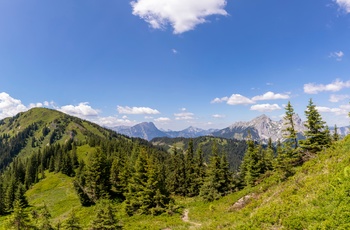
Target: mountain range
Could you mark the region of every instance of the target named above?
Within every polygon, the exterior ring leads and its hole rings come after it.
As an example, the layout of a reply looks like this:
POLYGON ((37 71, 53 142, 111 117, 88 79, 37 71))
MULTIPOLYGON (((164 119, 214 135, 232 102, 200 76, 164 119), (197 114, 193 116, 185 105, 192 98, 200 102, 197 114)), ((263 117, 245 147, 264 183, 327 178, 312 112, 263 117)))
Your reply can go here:
POLYGON ((176 138, 178 137, 193 138, 201 136, 206 136, 218 130, 212 129, 206 130, 198 128, 193 127, 191 126, 185 129, 180 131, 176 131, 168 130, 167 131, 158 129, 154 124, 153 122, 144 122, 131 127, 125 126, 119 126, 111 128, 113 130, 121 134, 123 134, 132 137, 138 137, 149 141, 157 137, 165 137, 176 138))
MULTIPOLYGON (((242 140, 246 139, 249 132, 253 140, 260 141, 266 144, 269 138, 274 142, 283 141, 283 130, 286 128, 284 119, 277 121, 275 121, 265 115, 261 115, 250 121, 244 122, 243 121, 237 122, 226 128, 219 130, 212 129, 206 130, 190 126, 189 128, 180 131, 162 130, 158 129, 152 122, 144 122, 131 127, 123 126, 119 126, 111 128, 117 132, 128 136, 141 138, 149 141, 157 137, 165 137, 176 138, 178 137, 193 138, 201 136, 211 136, 242 140)), ((299 139, 305 138, 303 134, 306 129, 303 122, 300 117, 296 114, 293 118, 296 131, 299 139)), ((349 127, 338 127, 338 133, 343 136, 349 134, 349 127)), ((330 129, 332 133, 333 128, 330 129)))

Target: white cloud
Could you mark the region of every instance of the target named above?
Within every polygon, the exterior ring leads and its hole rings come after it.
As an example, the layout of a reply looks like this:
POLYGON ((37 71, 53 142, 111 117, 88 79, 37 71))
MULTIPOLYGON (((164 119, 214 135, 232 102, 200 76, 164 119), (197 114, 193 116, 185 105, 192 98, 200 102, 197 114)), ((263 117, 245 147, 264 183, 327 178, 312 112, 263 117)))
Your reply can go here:
POLYGON ((248 104, 254 104, 255 102, 250 99, 239 94, 232 94, 230 98, 228 98, 227 103, 227 104, 231 105, 248 104))
POLYGON ((211 103, 221 103, 227 101, 228 101, 229 98, 227 97, 223 97, 221 98, 216 98, 211 101, 211 103))
POLYGON ((270 91, 262 95, 255 96, 252 98, 251 99, 246 97, 239 94, 233 94, 229 97, 216 98, 211 101, 211 103, 220 103, 225 102, 230 105, 251 104, 255 104, 257 100, 258 101, 267 100, 286 99, 290 98, 291 97, 287 94, 281 94, 277 93, 277 94, 270 91))
POLYGON ((350 110, 350 104, 345 104, 347 105, 340 105, 339 108, 345 110, 346 110, 347 113, 347 115, 350 110))
POLYGON ((336 0, 336 3, 343 9, 348 13, 350 13, 350 0, 336 0))
POLYGON ((270 91, 262 95, 256 96, 252 98, 253 101, 268 100, 284 99, 288 99, 290 98, 289 95, 285 94, 280 94, 278 93, 276 94, 270 91))
POLYGON ((13 98, 8 94, 4 92, 0 93, 0 119, 6 118, 7 117, 11 117, 15 115, 20 112, 23 112, 29 109, 25 105, 24 106, 20 100, 13 98))
POLYGON ((270 112, 275 110, 279 110, 282 108, 279 105, 275 104, 259 104, 251 106, 250 110, 254 110, 262 112, 270 112))
POLYGON ((39 103, 41 102, 37 103, 31 103, 29 104, 29 108, 42 107, 43 107, 43 103, 39 103))
POLYGON ((56 108, 58 106, 56 106, 54 101, 48 102, 49 101, 44 101, 43 105, 47 107, 52 107, 56 108))
POLYGON ((211 116, 214 118, 224 118, 225 116, 226 115, 215 114, 211 116))
POLYGON ((171 119, 166 117, 161 117, 154 119, 154 121, 159 122, 166 122, 171 121, 171 119))
POLYGON ((333 108, 318 106, 316 106, 316 109, 320 112, 326 112, 340 114, 338 113, 342 111, 338 108, 333 108))
POLYGON ((342 59, 344 55, 345 54, 341 51, 337 52, 332 52, 329 56, 329 57, 334 58, 338 61, 342 61, 342 59))
POLYGON ((329 91, 336 92, 341 90, 344 88, 350 88, 350 81, 348 81, 344 82, 338 79, 331 83, 326 85, 320 84, 309 83, 304 85, 304 92, 308 94, 316 94, 323 91, 329 91))
POLYGON ((120 114, 134 114, 132 115, 141 114, 159 114, 160 112, 158 110, 149 108, 150 107, 132 107, 124 106, 126 107, 121 106, 117 106, 117 109, 120 114))
POLYGON ((60 111, 71 115, 79 117, 84 118, 92 116, 96 116, 99 114, 99 110, 94 109, 90 106, 88 102, 82 102, 78 104, 80 105, 75 106, 73 105, 65 105, 58 109, 60 111))
POLYGON ((185 112, 183 113, 175 113, 174 115, 176 120, 191 120, 195 118, 193 118, 194 114, 189 112, 185 112))
POLYGON ((174 30, 174 34, 180 34, 187 31, 192 30, 199 24, 206 23, 206 16, 217 15, 229 15, 224 9, 227 3, 226 0, 156 0, 137 0, 131 2, 133 10, 133 15, 138 16, 150 24, 151 27, 155 29, 163 29, 170 24, 174 30))
POLYGON ((179 52, 175 49, 172 49, 172 51, 175 55, 176 54, 179 52))
POLYGON ((350 108, 348 108, 349 106, 344 105, 337 108, 333 108, 318 106, 316 106, 316 108, 321 114, 321 112, 326 113, 333 113, 337 115, 347 115, 349 111, 350 108))
POLYGON ((122 125, 126 125, 131 126, 137 123, 135 121, 131 121, 124 117, 124 115, 122 119, 121 119, 116 116, 110 116, 106 117, 97 117, 94 119, 90 119, 91 121, 99 124, 100 125, 107 127, 113 127, 122 125))
POLYGON ((350 98, 350 96, 348 95, 331 95, 329 101, 332 102, 338 102, 344 100, 348 98, 350 98))

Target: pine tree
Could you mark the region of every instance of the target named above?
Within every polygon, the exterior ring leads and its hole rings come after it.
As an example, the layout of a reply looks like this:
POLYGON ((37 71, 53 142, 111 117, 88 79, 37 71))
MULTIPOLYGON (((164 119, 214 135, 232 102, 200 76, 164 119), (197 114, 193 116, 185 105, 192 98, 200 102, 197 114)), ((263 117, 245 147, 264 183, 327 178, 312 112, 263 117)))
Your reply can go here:
POLYGON ((10 170, 11 170, 11 174, 13 174, 16 181, 17 181, 23 184, 24 182, 25 177, 25 173, 26 169, 22 161, 17 157, 16 157, 13 162, 12 166, 10 170))
POLYGON ((18 184, 17 187, 15 194, 15 201, 13 202, 19 202, 22 207, 24 208, 28 206, 28 202, 27 199, 25 195, 25 186, 21 184, 18 184))
POLYGON ((29 229, 33 229, 33 227, 29 218, 29 216, 28 214, 22 205, 19 199, 14 202, 14 209, 12 214, 9 218, 6 225, 8 229, 24 230, 29 229))
POLYGON ((26 165, 25 181, 25 185, 27 189, 34 183, 37 181, 37 170, 38 166, 37 162, 36 157, 34 154, 32 157, 30 157, 26 165))
POLYGON ((80 226, 79 219, 74 212, 76 212, 73 208, 69 214, 68 217, 63 224, 63 226, 62 226, 64 230, 80 230, 83 228, 80 226))
POLYGON ((4 215, 6 210, 4 201, 5 199, 5 193, 2 177, 0 174, 0 215, 4 215))
POLYGON ((301 162, 301 156, 299 152, 298 147, 297 133, 295 129, 295 126, 293 118, 295 114, 294 111, 293 107, 291 105, 289 101, 285 109, 285 114, 284 118, 285 122, 284 124, 286 128, 282 131, 284 131, 284 135, 283 136, 285 139, 283 152, 284 156, 284 160, 279 163, 285 164, 289 164, 284 167, 289 168, 293 167, 297 165, 301 162))
POLYGON ((128 191, 125 195, 126 198, 125 203, 125 210, 128 215, 133 215, 137 213, 143 214, 147 214, 147 210, 141 208, 150 204, 150 199, 149 194, 145 194, 145 188, 147 184, 147 157, 146 152, 142 149, 138 156, 137 160, 136 160, 133 174, 131 176, 128 186, 128 191))
POLYGON ((77 153, 77 148, 75 143, 73 141, 72 148, 71 157, 73 168, 77 168, 79 165, 77 153))
POLYGON ((42 176, 39 178, 44 179, 46 177, 45 173, 45 169, 43 164, 40 164, 38 171, 38 173, 42 176))
POLYGON ((124 194, 127 190, 128 179, 129 175, 128 170, 128 163, 123 159, 119 156, 118 156, 116 157, 115 157, 112 163, 110 175, 110 180, 111 184, 113 187, 113 191, 117 197, 123 200, 125 199, 124 194))
POLYGON ((5 191, 4 198, 4 204, 6 212, 11 212, 13 211, 13 207, 15 199, 15 195, 17 190, 17 182, 14 177, 15 176, 11 176, 8 181, 4 190, 5 191))
POLYGON ((196 186, 195 180, 195 176, 196 176, 194 171, 195 167, 194 158, 194 153, 193 140, 192 138, 189 142, 189 144, 188 148, 186 152, 185 159, 185 182, 186 194, 184 195, 191 197, 197 195, 197 192, 195 188, 196 186))
POLYGON ((101 200, 97 206, 96 209, 96 215, 94 219, 92 220, 90 230, 113 230, 122 229, 122 228, 119 224, 114 214, 114 211, 112 206, 111 205, 109 200, 101 200))
POLYGON ((221 183, 220 178, 220 158, 218 154, 217 144, 215 141, 212 148, 212 154, 210 158, 210 162, 206 171, 206 172, 203 184, 200 190, 200 195, 203 199, 205 201, 210 202, 219 199, 222 195, 220 192, 221 183))
POLYGON ((305 124, 308 130, 304 132, 306 139, 306 140, 301 141, 300 146, 307 152, 316 153, 329 146, 330 142, 329 143, 329 138, 327 138, 327 134, 325 130, 325 122, 323 121, 321 116, 317 110, 315 105, 313 103, 312 99, 310 99, 306 110, 305 113, 307 120, 305 124))
POLYGON ((292 147, 290 148, 292 148, 296 149, 298 146, 297 133, 295 129, 294 119, 293 121, 293 119, 295 115, 294 110, 289 100, 288 103, 286 107, 285 108, 284 124, 286 128, 282 131, 284 131, 284 138, 286 139, 286 143, 292 147))
POLYGON ((248 135, 248 138, 247 143, 248 147, 243 159, 240 170, 241 171, 241 175, 246 185, 251 186, 255 185, 255 183, 259 177, 260 175, 264 173, 264 167, 262 157, 262 152, 261 154, 262 146, 256 147, 255 142, 251 139, 251 135, 248 135))
POLYGON ((335 143, 337 141, 340 140, 340 134, 339 136, 337 125, 335 124, 334 128, 334 132, 332 138, 335 143))
POLYGON ((194 159, 195 166, 194 164, 194 185, 192 189, 192 190, 195 195, 195 196, 199 195, 200 189, 203 184, 205 175, 204 161, 203 156, 202 150, 199 146, 198 148, 194 159))
POLYGON ((185 187, 186 173, 184 156, 183 154, 178 152, 176 146, 173 147, 173 152, 171 155, 170 164, 168 168, 168 171, 166 181, 168 191, 174 194, 179 195, 185 196, 187 193, 187 188, 185 187))
POLYGON ((164 212, 166 208, 170 201, 169 196, 165 188, 162 186, 165 184, 159 181, 159 175, 160 170, 157 166, 153 157, 148 155, 144 149, 141 150, 135 164, 134 172, 131 176, 128 186, 128 191, 125 195, 126 198, 125 203, 125 210, 128 215, 141 214, 151 214, 156 215, 164 212))
POLYGON ((265 172, 268 171, 272 171, 274 168, 274 152, 275 152, 271 137, 270 139, 269 137, 267 148, 264 150, 263 151, 263 157, 264 167, 263 171, 265 172))
POLYGON ((89 162, 86 166, 86 172, 85 170, 86 179, 86 185, 85 190, 90 199, 95 203, 102 197, 107 197, 109 193, 110 186, 109 179, 109 167, 107 163, 106 159, 103 153, 99 149, 94 152, 89 160, 89 162))
POLYGON ((54 172, 57 173, 61 171, 62 169, 62 153, 60 149, 59 152, 56 152, 54 162, 54 172))
POLYGON ((288 144, 286 149, 285 146, 282 145, 280 141, 278 141, 276 150, 277 154, 277 155, 274 168, 278 173, 279 174, 281 179, 283 180, 290 176, 294 174, 293 161, 294 163, 293 159, 290 154, 291 152, 290 145, 289 147, 288 144))
POLYGON ((39 230, 52 230, 54 229, 51 223, 51 215, 46 205, 47 204, 44 204, 41 210, 41 212, 39 216, 40 220, 39 230))
POLYGON ((328 125, 326 125, 324 130, 325 138, 324 142, 327 143, 327 147, 331 145, 330 144, 332 143, 332 136, 329 129, 328 125))
POLYGON ((230 169, 229 163, 227 159, 227 155, 225 154, 224 153, 221 157, 220 161, 219 172, 219 178, 220 186, 218 190, 220 194, 225 195, 226 195, 231 192, 232 176, 230 169))
POLYGON ((55 169, 55 165, 54 156, 51 156, 49 162, 49 172, 54 172, 55 169))
POLYGON ((71 177, 75 176, 75 174, 73 162, 71 158, 69 153, 65 153, 62 157, 61 166, 61 172, 66 175, 71 177))
POLYGON ((86 168, 85 164, 83 160, 81 160, 79 164, 79 168, 77 169, 77 173, 74 181, 73 182, 74 187, 77 194, 79 198, 82 205, 85 206, 89 206, 95 203, 93 201, 89 196, 89 195, 85 189, 86 185, 86 168))

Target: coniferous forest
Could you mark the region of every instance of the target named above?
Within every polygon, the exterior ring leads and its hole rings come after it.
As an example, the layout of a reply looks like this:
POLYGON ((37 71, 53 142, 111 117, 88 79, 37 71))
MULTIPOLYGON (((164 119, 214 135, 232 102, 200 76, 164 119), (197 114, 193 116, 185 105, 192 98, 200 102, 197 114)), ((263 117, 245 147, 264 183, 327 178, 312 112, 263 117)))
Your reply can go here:
POLYGON ((350 198, 349 193, 350 185, 346 179, 349 175, 349 166, 340 166, 350 155, 350 141, 348 137, 341 141, 336 129, 332 134, 315 107, 311 98, 305 112, 307 129, 304 140, 298 140, 293 121, 294 111, 290 101, 286 107, 284 119, 285 123, 284 138, 277 143, 264 144, 253 141, 250 137, 245 141, 240 141, 211 137, 204 137, 186 140, 186 144, 181 147, 175 144, 168 147, 156 146, 142 139, 130 138, 87 121, 72 117, 53 110, 37 108, 0 121, 0 228, 7 229, 186 229, 190 228, 207 229, 305 229, 310 227, 323 229, 334 228, 346 228, 350 222, 349 211, 350 198), (307 190, 313 182, 308 176, 320 177, 329 174, 339 178, 338 182, 331 180, 331 187, 325 187, 319 192, 307 190), (311 216, 316 207, 325 212, 332 208, 334 215, 341 213, 341 217, 335 220, 315 212, 316 216, 311 216), (310 216, 299 216, 304 202, 311 202, 310 216), (331 158, 336 159, 339 151, 342 155, 337 161, 340 167, 339 172, 325 166, 333 164, 331 158), (51 201, 59 199, 60 186, 64 186, 65 194, 60 205, 51 201), (274 203, 273 197, 280 197, 280 212, 274 207, 266 206, 274 203), (336 211, 332 202, 324 203, 331 196, 339 202, 336 211), (63 184, 49 190, 50 185, 56 184, 55 180, 65 180, 63 184), (296 199, 298 192, 302 192, 305 201, 296 199), (288 216, 299 209, 299 214, 288 216), (283 194, 292 188, 292 193, 283 194), (308 200, 307 196, 313 196, 313 200, 308 200), (150 218, 155 218, 150 222, 146 222, 150 218), (188 216, 192 214, 190 221, 188 216))

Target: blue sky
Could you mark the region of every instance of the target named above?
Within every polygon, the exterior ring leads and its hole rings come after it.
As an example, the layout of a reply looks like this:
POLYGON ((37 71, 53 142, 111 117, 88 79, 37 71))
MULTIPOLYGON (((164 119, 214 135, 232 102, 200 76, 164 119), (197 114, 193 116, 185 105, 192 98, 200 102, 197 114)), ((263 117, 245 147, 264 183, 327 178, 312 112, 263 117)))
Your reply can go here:
POLYGON ((159 128, 179 130, 192 126, 203 128, 224 128, 238 121, 247 121, 264 114, 279 120, 284 113, 284 106, 289 100, 296 111, 304 120, 304 112, 310 98, 314 101, 327 125, 349 126, 347 114, 350 110, 350 0, 293 0, 288 1, 272 0, 261 1, 255 0, 144 0, 68 1, 18 0, 12 1, 0 0, 0 119, 34 107, 44 107, 53 108, 107 126, 132 125, 145 121, 153 121, 159 128))

